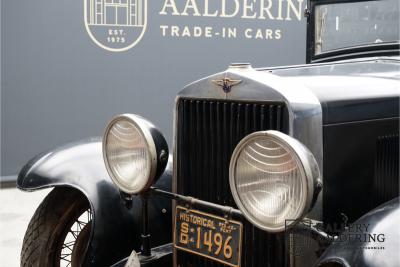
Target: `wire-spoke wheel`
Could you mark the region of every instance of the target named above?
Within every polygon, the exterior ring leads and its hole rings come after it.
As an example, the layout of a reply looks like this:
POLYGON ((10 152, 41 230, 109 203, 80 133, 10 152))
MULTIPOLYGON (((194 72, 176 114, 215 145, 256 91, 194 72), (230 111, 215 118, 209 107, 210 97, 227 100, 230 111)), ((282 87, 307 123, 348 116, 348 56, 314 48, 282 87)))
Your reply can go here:
POLYGON ((79 218, 76 219, 66 234, 66 235, 61 247, 59 257, 59 266, 64 267, 81 266, 84 255, 86 250, 86 246, 89 240, 91 227, 92 214, 90 209, 88 209, 82 213, 79 218))
POLYGON ((89 203, 86 199, 79 191, 69 188, 55 188, 42 202, 31 219, 24 237, 23 246, 21 253, 21 266, 45 266, 68 267, 77 267, 82 265, 90 239, 92 216, 89 203))

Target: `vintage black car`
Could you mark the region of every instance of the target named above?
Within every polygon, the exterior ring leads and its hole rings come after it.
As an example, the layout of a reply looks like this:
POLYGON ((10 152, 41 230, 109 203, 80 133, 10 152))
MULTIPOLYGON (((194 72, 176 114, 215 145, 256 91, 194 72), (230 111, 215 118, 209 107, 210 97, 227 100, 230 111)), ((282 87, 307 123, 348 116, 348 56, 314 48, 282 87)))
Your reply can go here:
POLYGON ((30 191, 54 187, 38 208, 27 229, 21 254, 22 266, 210 266, 400 266, 399 251, 400 230, 399 183, 399 111, 400 107, 399 0, 361 1, 311 0, 305 13, 308 22, 307 65, 254 69, 250 64, 232 64, 227 70, 192 83, 183 89, 176 97, 172 156, 161 132, 145 118, 131 114, 118 115, 108 124, 103 139, 95 138, 67 145, 40 155, 30 161, 20 172, 17 185, 20 189, 30 191))

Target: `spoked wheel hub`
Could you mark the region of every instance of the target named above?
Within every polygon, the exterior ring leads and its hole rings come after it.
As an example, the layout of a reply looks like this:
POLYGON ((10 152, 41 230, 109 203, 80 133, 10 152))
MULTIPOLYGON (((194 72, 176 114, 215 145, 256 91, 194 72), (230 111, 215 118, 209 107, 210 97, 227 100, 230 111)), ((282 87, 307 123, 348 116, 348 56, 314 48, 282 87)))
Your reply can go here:
POLYGON ((92 221, 92 214, 90 210, 91 209, 87 209, 77 218, 70 223, 70 227, 66 233, 63 240, 59 253, 59 267, 78 267, 82 265, 85 254, 90 237, 92 221))

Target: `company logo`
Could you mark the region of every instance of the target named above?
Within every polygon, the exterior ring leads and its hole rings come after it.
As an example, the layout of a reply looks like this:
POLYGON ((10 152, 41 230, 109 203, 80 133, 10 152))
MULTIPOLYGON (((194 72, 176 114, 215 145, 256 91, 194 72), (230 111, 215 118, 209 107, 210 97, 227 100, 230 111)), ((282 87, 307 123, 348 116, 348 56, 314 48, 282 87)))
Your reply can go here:
POLYGON ((307 255, 311 253, 318 253, 318 250, 322 251, 334 244, 340 243, 340 246, 332 247, 331 250, 345 248, 354 251, 355 254, 357 250, 384 250, 386 237, 385 234, 374 229, 367 223, 354 223, 350 225, 347 224, 348 220, 347 216, 342 213, 342 222, 336 223, 326 223, 324 224, 307 219, 303 219, 299 221, 295 220, 285 220, 285 239, 286 249, 289 251, 290 255, 297 257, 307 255))
POLYGON ((286 38, 286 35, 281 26, 289 23, 296 23, 302 20, 303 12, 306 4, 306 0, 197 0, 164 0, 158 13, 162 22, 159 27, 162 37, 188 39, 186 38, 225 39, 239 39, 273 41, 278 41, 286 38), (170 18, 173 23, 168 22, 168 18, 170 18), (221 22, 216 23, 216 19, 221 22))
POLYGON ((228 78, 223 78, 225 79, 217 80, 212 80, 212 82, 218 86, 222 87, 225 93, 229 93, 231 91, 232 87, 241 83, 243 81, 239 80, 236 80, 228 78))
POLYGON ((109 51, 116 52, 125 51, 132 48, 141 41, 147 27, 147 0, 84 0, 84 17, 86 30, 93 41, 99 46, 109 51))

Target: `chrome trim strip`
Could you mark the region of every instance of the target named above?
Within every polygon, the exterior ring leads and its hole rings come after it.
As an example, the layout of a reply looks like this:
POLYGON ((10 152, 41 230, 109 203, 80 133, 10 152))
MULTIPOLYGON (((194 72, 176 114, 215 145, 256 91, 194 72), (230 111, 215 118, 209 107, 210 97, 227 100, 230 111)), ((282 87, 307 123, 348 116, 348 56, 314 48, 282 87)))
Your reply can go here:
MULTIPOLYGON (((177 142, 177 125, 178 121, 177 119, 178 109, 179 95, 175 98, 174 108, 173 119, 173 159, 172 180, 172 192, 177 194, 177 148, 176 150, 177 142)), ((172 224, 173 226, 175 222, 175 218, 176 204, 177 206, 176 200, 172 200, 172 224)), ((173 248, 173 266, 177 266, 177 250, 174 245, 173 248)))

